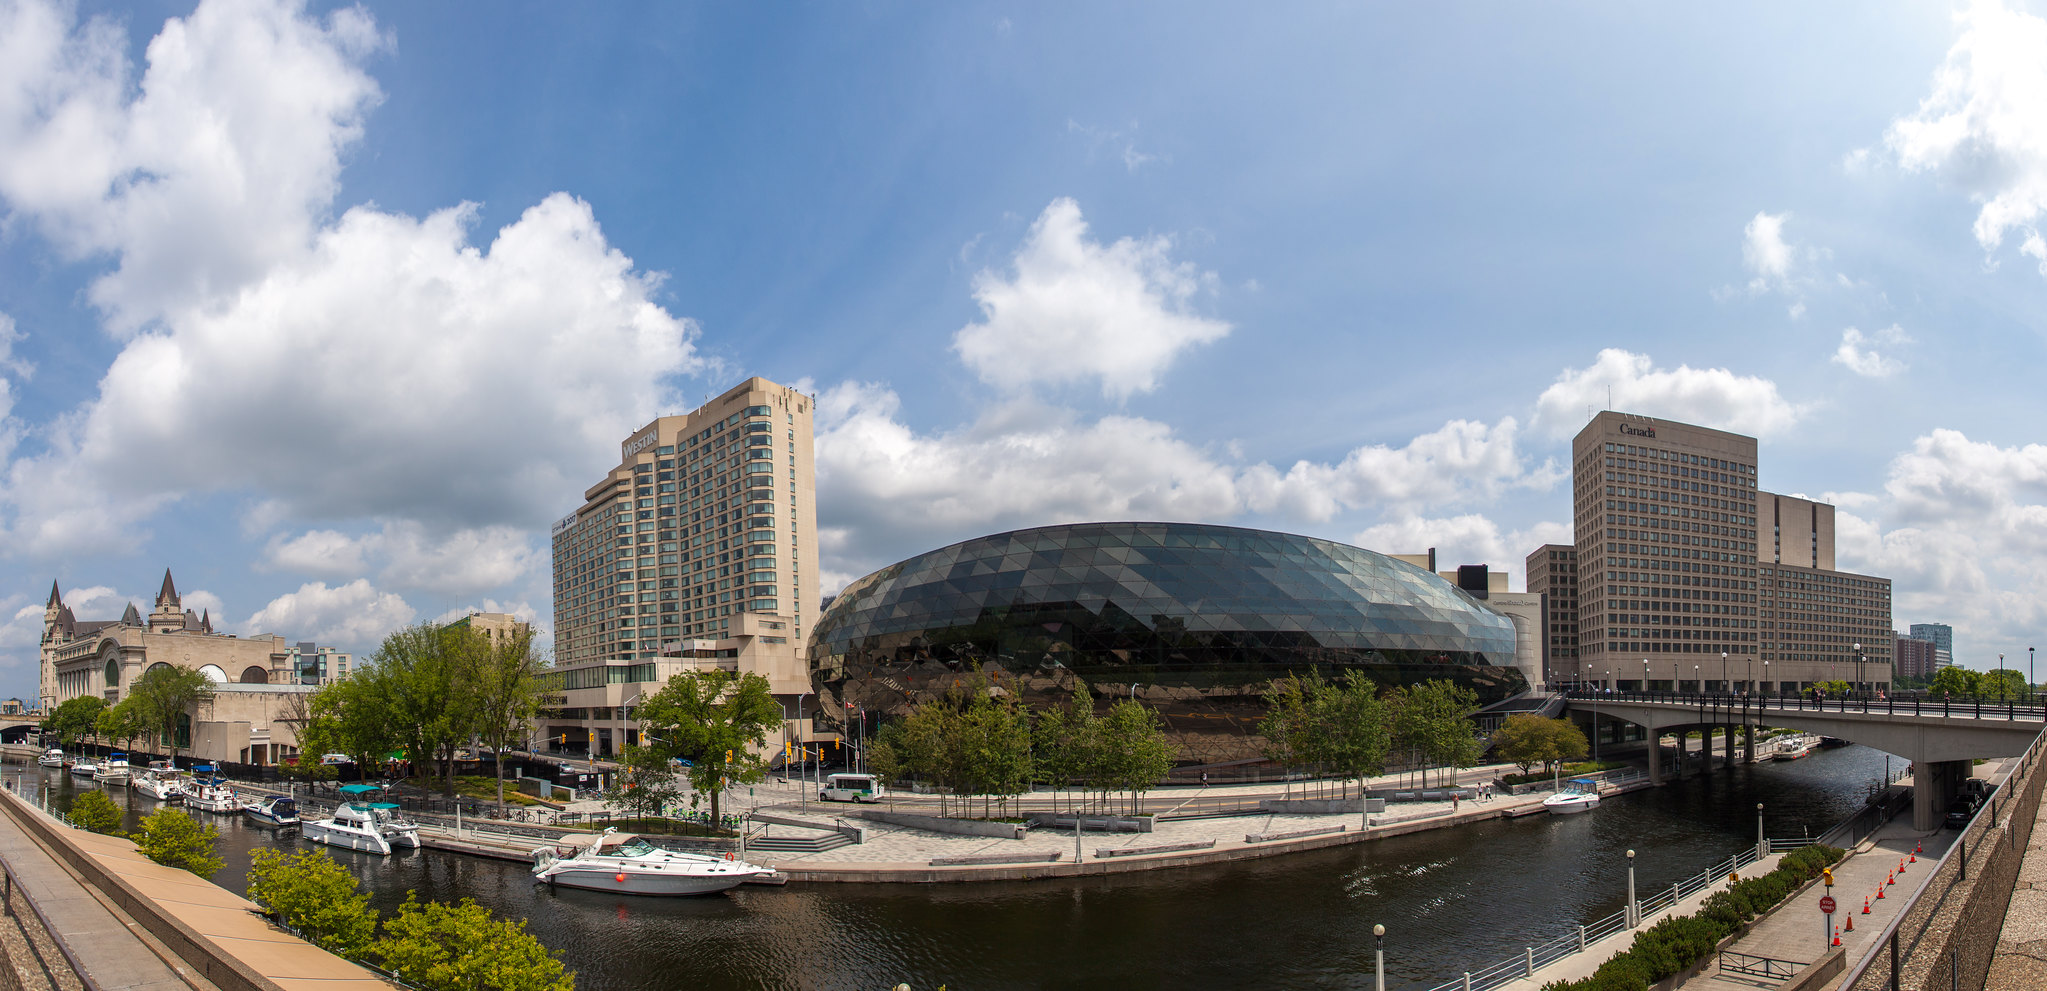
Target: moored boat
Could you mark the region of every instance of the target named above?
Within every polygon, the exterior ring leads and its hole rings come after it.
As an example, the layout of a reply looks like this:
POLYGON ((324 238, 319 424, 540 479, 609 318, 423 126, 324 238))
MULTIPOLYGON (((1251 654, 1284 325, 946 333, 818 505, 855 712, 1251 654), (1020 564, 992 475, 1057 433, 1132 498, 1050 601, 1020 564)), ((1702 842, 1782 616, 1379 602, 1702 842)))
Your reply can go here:
POLYGON ((1569 787, 1561 789, 1543 801, 1543 808, 1552 814, 1560 815, 1581 813, 1597 806, 1600 800, 1596 780, 1587 778, 1570 780, 1569 787))
POLYGON ((168 761, 152 761, 150 766, 134 774, 131 785, 135 790, 151 798, 168 803, 182 802, 185 796, 184 784, 181 773, 168 761))
POLYGON ((303 820, 300 825, 301 835, 312 841, 356 851, 388 855, 397 847, 421 847, 417 825, 403 818, 395 803, 366 801, 370 796, 381 791, 376 785, 343 785, 341 791, 351 799, 338 806, 330 818, 303 820))
POLYGON ((300 826, 300 821, 295 800, 289 797, 272 795, 242 806, 242 812, 252 820, 267 825, 285 827, 300 826))
POLYGON ((120 752, 109 753, 93 773, 94 780, 102 783, 124 785, 128 784, 132 776, 132 770, 129 765, 125 754, 120 752))
POLYGON ((70 768, 70 773, 75 776, 90 778, 95 777, 99 766, 97 762, 87 756, 80 756, 70 768))
POLYGON ((1817 739, 1809 736, 1797 736, 1781 742, 1772 759, 1782 761, 1796 760, 1810 755, 1817 745, 1817 739))
POLYGON ((242 804, 232 787, 216 773, 216 769, 211 765, 198 765, 193 768, 193 776, 185 785, 185 804, 190 808, 221 814, 233 814, 242 811, 242 804))
POLYGON ((755 878, 774 875, 773 868, 754 865, 744 861, 664 849, 635 834, 620 834, 608 830, 578 850, 546 845, 533 850, 535 879, 553 885, 640 895, 675 896, 710 894, 726 891, 755 878))
POLYGON ((38 758, 38 765, 45 767, 63 767, 65 754, 61 748, 51 748, 44 751, 38 758))

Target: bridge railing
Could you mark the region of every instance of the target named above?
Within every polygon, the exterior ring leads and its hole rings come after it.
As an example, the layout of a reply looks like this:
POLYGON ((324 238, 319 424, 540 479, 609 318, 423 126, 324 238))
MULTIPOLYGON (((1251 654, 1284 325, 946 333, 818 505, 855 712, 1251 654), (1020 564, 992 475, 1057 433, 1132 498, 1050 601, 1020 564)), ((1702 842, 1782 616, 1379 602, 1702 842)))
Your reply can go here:
POLYGON ((1902 697, 1864 693, 1835 697, 1763 693, 1719 693, 1628 690, 1600 690, 1581 688, 1564 693, 1567 698, 1597 706, 1600 702, 1628 702, 1691 706, 1700 708, 1703 722, 1770 711, 1828 712, 2047 722, 2047 705, 2030 696, 2026 699, 1934 698, 1921 695, 1902 697))

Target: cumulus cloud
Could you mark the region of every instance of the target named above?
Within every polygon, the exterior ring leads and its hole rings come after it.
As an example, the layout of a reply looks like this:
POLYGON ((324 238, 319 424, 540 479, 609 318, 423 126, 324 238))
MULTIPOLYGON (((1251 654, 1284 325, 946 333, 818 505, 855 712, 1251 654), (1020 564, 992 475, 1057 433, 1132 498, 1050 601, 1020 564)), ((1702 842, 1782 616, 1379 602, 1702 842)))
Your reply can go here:
POLYGON ((207 0, 188 17, 169 19, 147 48, 147 66, 137 85, 127 60, 123 32, 108 18, 77 25, 73 5, 23 0, 0 9, 0 143, 0 194, 71 256, 116 255, 118 267, 95 282, 90 293, 117 332, 131 332, 164 314, 231 294, 262 276, 274 258, 300 248, 336 190, 344 152, 361 137, 363 117, 381 96, 359 62, 384 44, 366 12, 350 6, 315 20, 297 3, 207 0))
POLYGON ((817 450, 824 563, 834 581, 848 580, 903 546, 928 546, 995 529, 1101 519, 1223 520, 1255 512, 1319 522, 1351 509, 1470 503, 1516 487, 1551 488, 1562 476, 1553 464, 1530 465, 1516 450, 1517 426, 1511 417, 1493 426, 1458 420, 1400 446, 1362 445, 1335 463, 1298 462, 1285 471, 1185 442, 1163 423, 1131 416, 1085 417, 1075 412, 1021 400, 992 408, 971 424, 949 432, 920 433, 898 420, 896 394, 876 384, 845 384, 826 391, 819 399, 817 450))
POLYGON ((1744 228, 1743 261, 1753 277, 1749 285, 1752 291, 1761 291, 1784 284, 1790 276, 1793 257, 1792 249, 1783 238, 1783 225, 1789 214, 1771 214, 1759 211, 1744 228))
POLYGON ((1892 577, 1897 622, 1935 621, 1952 623, 1958 631, 1958 660, 1981 669, 2002 644, 2026 645, 2047 618, 2047 445, 2004 446, 1970 439, 1958 431, 1941 429, 1916 439, 1911 449, 1892 459, 1882 497, 1837 514, 1838 552, 1844 568, 1892 577))
POLYGON ((22 338, 12 318, 4 313, 0 313, 0 466, 4 464, 19 440, 20 427, 11 414, 14 402, 13 384, 10 378, 26 379, 33 371, 33 365, 14 355, 13 348, 22 338))
POLYGON ((428 591, 441 595, 467 596, 512 583, 547 565, 547 552, 535 547, 530 531, 510 526, 462 528, 445 533, 408 520, 386 521, 380 530, 352 535, 329 529, 309 530, 291 538, 279 533, 269 539, 261 564, 263 569, 319 576, 354 575, 377 567, 379 585, 428 591))
POLYGON ((1613 348, 1601 350, 1591 367, 1565 370, 1538 398, 1534 426, 1552 437, 1569 437, 1581 429, 1589 410, 1613 409, 1684 421, 1764 437, 1790 428, 1811 409, 1783 398, 1774 382, 1760 377, 1740 375, 1728 369, 1656 368, 1650 356, 1613 348))
POLYGON ((1219 339, 1230 331, 1230 324, 1193 313, 1189 302, 1214 276, 1170 259, 1170 237, 1123 238, 1106 247, 1090 238, 1078 204, 1063 197, 1052 202, 1037 219, 1014 257, 1010 275, 984 270, 974 279, 974 295, 983 312, 984 321, 964 326, 954 337, 954 350, 982 380, 1005 389, 1098 381, 1103 395, 1119 399, 1156 388, 1163 373, 1182 350, 1219 339))
POLYGON ((1916 111, 1894 120, 1884 135, 1885 146, 1905 170, 1941 174, 1981 205, 1972 232, 1985 250, 1995 250, 2014 230, 2021 235, 2021 250, 2041 262, 2047 274, 2047 246, 2035 226, 2047 200, 2047 19, 1981 0, 1955 12, 1959 33, 1916 111))
POLYGON ((277 596, 241 625, 241 632, 248 636, 259 633, 277 634, 292 640, 306 640, 358 647, 374 645, 390 632, 411 623, 418 613, 397 594, 377 590, 364 578, 331 588, 323 582, 305 583, 297 591, 277 596))
POLYGON ((286 520, 398 519, 446 532, 488 526, 534 526, 556 514, 559 498, 608 465, 611 444, 661 409, 679 407, 671 377, 700 369, 692 325, 653 302, 661 280, 609 245, 588 204, 562 193, 544 198, 480 247, 470 239, 477 211, 467 203, 415 218, 360 205, 327 222, 342 150, 354 142, 377 92, 358 64, 380 43, 368 16, 352 8, 314 22, 296 4, 209 0, 188 20, 170 22, 149 48, 150 67, 133 90, 125 86, 119 31, 104 22, 68 26, 51 8, 31 3, 12 9, 14 69, 0 69, 0 131, 26 150, 8 159, 0 196, 65 246, 114 256, 119 266, 93 290, 126 342, 87 404, 44 429, 45 449, 13 464, 0 485, 0 525, 12 550, 48 555, 128 546, 140 524, 181 496, 214 491, 251 492, 269 528, 286 520), (60 181, 65 156, 83 156, 80 172, 128 178, 60 181), (517 458, 486 453, 516 438, 517 458))
POLYGON ((1834 363, 1842 365, 1857 375, 1869 378, 1886 378, 1906 369, 1901 361, 1876 351, 1872 345, 1882 344, 1890 348, 1911 342, 1899 326, 1893 325, 1869 337, 1853 327, 1845 329, 1839 346, 1831 358, 1834 363))

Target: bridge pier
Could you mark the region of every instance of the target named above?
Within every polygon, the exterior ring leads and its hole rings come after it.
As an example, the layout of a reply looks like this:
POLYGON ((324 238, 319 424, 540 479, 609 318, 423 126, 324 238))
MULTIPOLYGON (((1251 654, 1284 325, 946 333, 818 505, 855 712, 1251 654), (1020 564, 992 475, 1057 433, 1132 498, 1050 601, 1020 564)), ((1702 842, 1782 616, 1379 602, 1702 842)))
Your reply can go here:
POLYGON ((1660 731, 1652 729, 1647 732, 1649 745, 1647 751, 1647 766, 1650 786, 1654 787, 1659 786, 1663 783, 1662 779, 1660 731))
POLYGON ((1743 763, 1752 764, 1756 763, 1755 746, 1756 739, 1759 729, 1759 723, 1746 723, 1744 727, 1744 748, 1743 763))
POLYGON ((1973 774, 1973 761, 1965 759, 1933 762, 1915 762, 1912 769, 1914 785, 1913 817, 1914 829, 1921 831, 1934 831, 1943 827, 1946 807, 1959 791, 1961 782, 1973 774))

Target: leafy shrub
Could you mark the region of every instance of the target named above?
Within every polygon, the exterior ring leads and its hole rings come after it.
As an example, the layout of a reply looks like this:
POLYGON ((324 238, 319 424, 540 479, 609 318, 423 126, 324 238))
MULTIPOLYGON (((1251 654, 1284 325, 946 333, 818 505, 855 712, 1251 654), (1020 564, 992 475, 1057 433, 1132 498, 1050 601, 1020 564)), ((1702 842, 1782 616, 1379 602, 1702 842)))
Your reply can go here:
POLYGON ((91 790, 77 796, 70 808, 69 817, 73 823, 79 827, 95 833, 117 835, 123 818, 123 812, 107 795, 98 790, 91 790))
POLYGON ((356 877, 318 850, 291 855, 268 847, 252 850, 248 897, 308 941, 339 955, 359 958, 374 940, 378 919, 376 911, 368 906, 369 895, 361 891, 356 877))
POLYGON ((458 904, 420 903, 410 894, 397 915, 384 922, 385 935, 375 947, 385 966, 413 986, 428 991, 574 991, 574 974, 565 970, 559 958, 526 931, 524 922, 499 917, 466 897, 458 904))
POLYGON ((217 831, 212 825, 203 825, 181 810, 166 806, 141 819, 141 830, 132 836, 143 854, 158 864, 188 870, 203 877, 209 877, 224 865, 216 851, 217 831))

